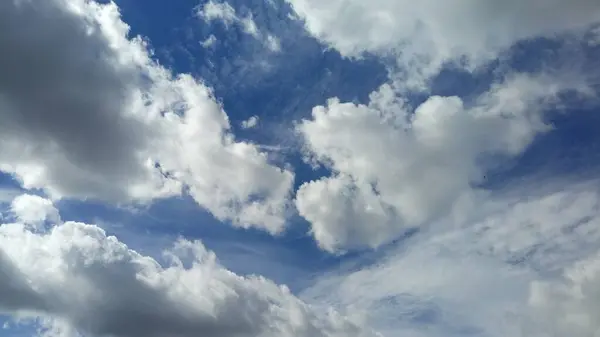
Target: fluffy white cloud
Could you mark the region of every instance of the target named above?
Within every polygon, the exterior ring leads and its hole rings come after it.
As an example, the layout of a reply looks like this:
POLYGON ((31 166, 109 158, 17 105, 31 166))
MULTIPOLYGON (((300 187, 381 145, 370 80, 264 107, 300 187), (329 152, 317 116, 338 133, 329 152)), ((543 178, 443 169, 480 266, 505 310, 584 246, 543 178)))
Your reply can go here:
POLYGON ((228 118, 207 87, 188 75, 175 76, 155 62, 142 39, 128 37, 129 28, 120 18, 117 6, 113 2, 103 5, 87 0, 67 0, 28 1, 3 1, 0 5, 0 48, 8 52, 0 63, 0 170, 16 175, 25 188, 42 188, 52 197, 97 198, 114 202, 146 202, 154 198, 178 195, 185 187, 199 203, 218 217, 244 227, 255 226, 277 233, 283 226, 293 174, 270 165, 267 155, 251 144, 236 141, 231 133, 228 118))
POLYGON ((314 107, 311 120, 304 120, 297 128, 304 137, 308 153, 314 161, 326 165, 334 172, 334 176, 303 184, 297 193, 296 204, 299 213, 312 224, 312 232, 322 248, 331 251, 379 246, 395 238, 408 227, 417 226, 453 211, 457 212, 480 192, 477 187, 484 179, 485 172, 496 163, 497 159, 515 156, 523 152, 539 133, 551 129, 543 121, 543 112, 557 102, 557 94, 568 89, 585 91, 585 86, 544 76, 516 75, 493 87, 468 106, 458 97, 431 97, 412 112, 398 100, 389 86, 385 85, 371 97, 370 105, 359 105, 330 100, 326 106, 314 107))
POLYGON ((244 121, 242 121, 241 126, 244 129, 248 129, 253 128, 257 126, 259 122, 259 117, 257 116, 251 116, 251 117, 244 121))
MULTIPOLYGON (((117 337, 150 336, 286 336, 340 336, 376 336, 371 332, 331 311, 323 313, 318 312, 292 295, 288 289, 257 276, 241 277, 219 266, 214 254, 208 251, 198 242, 180 241, 164 256, 170 261, 167 266, 162 266, 152 258, 138 254, 94 225, 67 221, 51 228, 46 232, 33 231, 25 224, 19 222, 0 225, 0 312, 23 319, 40 317, 49 336, 113 336, 117 337)), ((25 218, 49 211, 50 200, 27 208, 31 215, 21 214, 25 218)), ((19 202, 35 197, 22 196, 19 202)))
POLYGON ((12 200, 11 207, 11 211, 19 222, 34 226, 40 225, 47 221, 53 223, 60 223, 61 221, 58 211, 50 200, 34 195, 25 194, 18 196, 12 200))
POLYGON ((499 51, 508 48, 520 40, 538 37, 550 37, 569 31, 585 29, 599 21, 600 8, 595 0, 564 1, 560 0, 511 0, 499 2, 494 0, 451 0, 447 1, 433 0, 416 1, 406 0, 376 0, 367 2, 359 0, 286 0, 305 23, 308 31, 319 39, 347 56, 358 56, 365 52, 399 55, 401 66, 414 75, 427 76, 435 73, 441 64, 448 61, 466 62, 472 66, 495 57, 499 51))
POLYGON ((1 21, 0 46, 9 53, 0 63, 0 117, 1 141, 0 170, 16 174, 26 188, 44 188, 53 196, 109 196, 120 199, 131 193, 127 187, 137 185, 149 194, 169 184, 161 179, 153 181, 149 167, 145 166, 143 154, 145 139, 154 133, 134 117, 133 105, 143 73, 139 63, 142 51, 140 41, 126 41, 119 33, 126 33, 126 28, 118 21, 112 21, 114 6, 101 7, 81 1, 54 1, 5 1, 0 4, 1 21))

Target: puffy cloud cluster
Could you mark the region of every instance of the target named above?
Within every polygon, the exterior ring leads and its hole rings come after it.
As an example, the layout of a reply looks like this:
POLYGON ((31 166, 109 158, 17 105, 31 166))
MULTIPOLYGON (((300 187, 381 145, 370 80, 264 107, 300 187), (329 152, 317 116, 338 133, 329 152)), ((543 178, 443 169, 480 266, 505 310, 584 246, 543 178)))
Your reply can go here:
POLYGON ((371 332, 331 311, 325 312, 316 311, 292 295, 286 287, 277 285, 261 277, 241 277, 219 266, 214 254, 208 251, 198 242, 179 241, 165 256, 170 262, 164 267, 151 257, 140 255, 95 225, 66 221, 56 223, 47 230, 35 230, 20 220, 27 219, 54 219, 57 212, 49 201, 33 196, 21 196, 11 205, 17 221, 0 225, 0 312, 24 319, 39 319, 47 336, 108 336, 123 337, 146 336, 277 336, 335 337, 360 336, 377 336, 371 332))
POLYGON ((184 188, 203 206, 221 220, 229 220, 242 227, 258 226, 276 234, 283 228, 293 173, 270 165, 267 155, 251 144, 236 141, 231 133, 227 116, 205 85, 188 75, 175 76, 154 61, 142 38, 128 38, 129 28, 120 18, 117 6, 113 3, 103 4, 87 0, 10 0, 0 3, 0 47, 6 54, 0 62, 0 169, 17 177, 25 188, 40 188, 53 198, 94 198, 116 202, 145 202, 155 198, 179 195, 184 188))
POLYGON ((543 71, 535 75, 514 74, 508 76, 475 99, 432 96, 414 109, 408 103, 406 90, 419 89, 449 61, 470 69, 484 64, 521 41, 547 37, 590 37, 599 19, 600 8, 594 1, 584 0, 567 3, 559 1, 446 1, 429 0, 419 2, 378 0, 373 2, 339 1, 287 0, 310 33, 345 56, 358 57, 365 53, 394 57, 399 63, 390 69, 390 84, 373 93, 368 104, 345 103, 333 98, 326 105, 313 108, 312 119, 302 121, 298 128, 306 143, 306 149, 311 160, 332 169, 333 176, 304 184, 297 193, 296 206, 300 214, 312 224, 312 232, 321 247, 332 252, 379 246, 396 238, 407 228, 427 223, 444 215, 463 216, 465 208, 487 191, 478 188, 490 168, 501 160, 521 155, 539 133, 552 129, 545 122, 544 113, 555 108, 564 91, 590 92, 583 73, 567 74, 563 70, 543 71))
MULTIPOLYGON (((218 218, 242 227, 258 227, 277 234, 283 230, 292 206, 290 199, 295 174, 272 164, 264 148, 234 139, 227 116, 206 85, 188 75, 174 75, 155 61, 142 38, 128 36, 129 28, 121 19, 116 5, 86 0, 13 0, 0 3, 0 48, 10 51, 0 62, 0 114, 0 170, 14 175, 26 189, 41 188, 52 198, 93 198, 117 202, 140 202, 187 193, 218 218)), ((515 75, 496 85, 471 103, 456 97, 430 97, 413 111, 391 87, 384 84, 365 106, 331 99, 326 106, 314 107, 312 118, 300 122, 298 128, 311 159, 332 169, 334 175, 304 184, 297 192, 295 207, 312 225, 312 231, 320 246, 331 252, 380 246, 396 237, 408 227, 417 226, 452 211, 458 213, 479 192, 478 185, 496 158, 520 155, 539 133, 548 130, 541 112, 552 104, 565 89, 586 90, 577 80, 544 76, 515 75)), ((440 5, 440 10, 428 1, 412 6, 381 0, 379 8, 351 1, 337 14, 338 2, 293 1, 294 9, 305 18, 311 32, 328 32, 324 38, 349 55, 361 51, 377 51, 391 43, 379 30, 393 32, 401 28, 385 25, 415 25, 432 36, 447 33, 448 50, 461 49, 478 56, 484 46, 503 46, 523 38, 583 27, 592 22, 596 7, 584 0, 563 10, 564 15, 550 23, 558 11, 559 3, 526 2, 518 12, 513 2, 494 7, 489 2, 440 5), (547 10, 543 20, 537 15, 508 33, 504 32, 508 19, 543 7, 547 10), (414 12, 409 20, 387 20, 382 9, 399 11, 405 7, 414 12), (474 29, 494 12, 488 28, 474 29), (334 22, 348 20, 353 23, 330 29, 334 22), (450 24, 463 15, 468 18, 460 25, 450 24), (373 34, 381 40, 366 38, 363 33, 373 34), (359 47, 347 47, 342 40, 359 47)), ((242 22, 231 5, 210 1, 198 9, 198 15, 207 20, 221 19, 227 24, 242 22)), ((413 33, 393 34, 389 38, 419 41, 413 33)), ((241 125, 249 128, 259 121, 251 118, 241 125)))
POLYGON ((431 97, 412 111, 398 100, 387 84, 372 95, 370 105, 359 105, 330 100, 327 105, 313 108, 312 119, 303 121, 297 128, 304 137, 309 154, 313 160, 330 168, 335 175, 303 184, 297 193, 296 204, 299 213, 311 223, 314 236, 322 248, 331 251, 379 246, 395 238, 407 228, 420 225, 452 212, 459 216, 462 210, 480 191, 477 186, 485 180, 484 175, 499 160, 519 155, 531 144, 537 134, 549 130, 551 126, 544 124, 543 111, 557 103, 559 93, 570 89, 584 91, 587 87, 543 76, 516 75, 493 87, 468 106, 458 97, 431 97))
POLYGON ((366 2, 359 0, 336 0, 332 1, 306 0, 286 0, 305 23, 307 31, 345 56, 359 56, 364 53, 391 54, 398 56, 402 67, 413 75, 429 76, 436 73, 440 66, 446 62, 452 61, 474 66, 496 57, 498 53, 510 47, 518 41, 540 37, 553 37, 558 34, 586 30, 599 21, 600 8, 595 0, 579 0, 566 2, 561 0, 512 0, 499 2, 494 0, 453 0, 449 1, 427 0, 418 2, 407 0, 378 0, 366 2))

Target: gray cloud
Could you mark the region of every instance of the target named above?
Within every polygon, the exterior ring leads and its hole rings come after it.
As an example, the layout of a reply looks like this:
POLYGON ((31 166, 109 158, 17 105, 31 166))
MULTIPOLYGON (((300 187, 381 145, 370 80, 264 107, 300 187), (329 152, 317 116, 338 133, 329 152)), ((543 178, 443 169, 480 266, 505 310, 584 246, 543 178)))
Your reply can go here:
POLYGON ((272 232, 279 232, 284 228, 294 174, 270 164, 267 155, 253 144, 236 141, 230 130, 228 117, 214 98, 210 89, 189 75, 175 75, 155 62, 142 39, 128 36, 129 28, 121 19, 117 5, 112 3, 102 5, 94 1, 70 0, 50 0, 46 1, 5 1, 0 4, 0 48, 5 53, 0 62, 0 170, 15 175, 26 189, 40 188, 53 198, 93 198, 113 203, 142 202, 181 194, 185 185, 195 200, 221 220, 230 220, 237 226, 262 228, 272 232))
MULTIPOLYGON (((47 329, 61 331, 56 335, 63 337, 78 336, 73 332, 94 336, 132 337, 143 336, 157 337, 161 336, 270 337, 300 336, 313 337, 330 337, 377 336, 368 329, 333 312, 321 313, 292 295, 289 290, 261 277, 240 277, 220 266, 214 254, 208 251, 198 242, 179 241, 166 255, 171 262, 163 266, 151 257, 141 255, 94 225, 72 222, 58 223, 47 231, 37 231, 22 223, 1 224, 0 232, 0 312, 27 318, 42 318, 47 329)), ((37 211, 51 213, 45 206, 37 211)), ((32 206, 29 211, 37 213, 32 206)))
POLYGON ((2 138, 0 161, 3 165, 25 165, 42 162, 48 179, 62 194, 94 196, 110 194, 118 191, 115 186, 128 183, 128 179, 144 175, 138 152, 151 135, 141 122, 123 114, 141 75, 135 68, 118 65, 116 50, 112 49, 97 25, 87 23, 78 15, 60 4, 59 0, 45 1, 3 1, 0 5, 0 49, 4 51, 0 64, 0 131, 2 138))

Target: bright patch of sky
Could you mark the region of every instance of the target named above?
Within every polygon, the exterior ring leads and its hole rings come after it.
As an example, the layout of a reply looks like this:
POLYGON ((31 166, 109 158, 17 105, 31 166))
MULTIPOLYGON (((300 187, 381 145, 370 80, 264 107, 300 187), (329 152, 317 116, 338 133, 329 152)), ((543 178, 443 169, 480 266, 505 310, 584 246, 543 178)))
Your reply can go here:
POLYGON ((559 1, 427 0, 416 3, 405 0, 185 0, 172 2, 121 0, 8 0, 0 5, 0 99, 0 337, 32 336, 262 336, 350 337, 441 336, 564 336, 585 337, 597 334, 600 275, 600 207, 598 114, 600 5, 594 0, 559 1))

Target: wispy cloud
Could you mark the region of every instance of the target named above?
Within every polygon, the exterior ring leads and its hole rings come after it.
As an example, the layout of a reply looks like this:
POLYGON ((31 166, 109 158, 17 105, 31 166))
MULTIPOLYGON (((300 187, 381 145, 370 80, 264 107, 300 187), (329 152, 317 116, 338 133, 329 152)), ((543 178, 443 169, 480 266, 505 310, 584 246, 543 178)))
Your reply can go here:
MULTIPOLYGON (((553 301, 551 293, 555 284, 561 284, 563 270, 573 269, 580 270, 576 261, 594 256, 600 234, 600 188, 596 181, 587 181, 579 184, 555 185, 555 191, 541 190, 537 193, 524 188, 511 193, 510 197, 498 197, 481 205, 477 216, 458 227, 450 226, 447 220, 441 220, 410 238, 387 248, 384 254, 373 263, 356 269, 342 269, 320 279, 301 295, 309 301, 324 302, 343 307, 353 307, 369 313, 373 325, 390 336, 402 332, 420 336, 529 336, 533 333, 540 336, 549 336, 559 330, 549 328, 539 315, 548 315, 549 308, 542 301, 553 301)), ((592 327, 586 322, 579 333, 577 329, 571 330, 574 336, 586 336, 592 327)), ((583 304, 576 304, 579 295, 570 294, 567 299, 583 311, 583 304)), ((559 309, 551 309, 552 322, 560 317, 559 309)), ((534 183, 527 188, 536 188, 534 183)))
POLYGON ((273 52, 279 52, 281 47, 278 38, 271 34, 261 32, 254 20, 251 14, 243 17, 238 16, 234 8, 228 2, 215 2, 212 0, 197 8, 196 15, 207 22, 220 21, 227 27, 234 24, 239 25, 245 33, 262 42, 266 48, 273 52))

